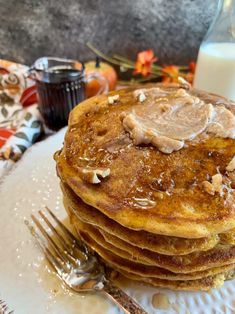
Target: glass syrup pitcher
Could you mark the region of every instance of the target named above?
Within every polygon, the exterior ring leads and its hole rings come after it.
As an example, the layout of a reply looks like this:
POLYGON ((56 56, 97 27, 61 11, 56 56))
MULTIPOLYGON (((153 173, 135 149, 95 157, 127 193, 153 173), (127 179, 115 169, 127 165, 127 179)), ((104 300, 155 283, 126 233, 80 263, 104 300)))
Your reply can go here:
POLYGON ((199 51, 195 76, 194 81, 194 87, 203 90, 214 93, 235 101, 235 0, 219 0, 216 15, 206 35, 201 44, 199 51))
POLYGON ((98 73, 90 73, 85 76, 85 69, 84 64, 78 61, 66 59, 50 57, 43 57, 35 61, 29 72, 30 77, 34 80, 36 84, 39 109, 44 119, 46 125, 53 130, 57 130, 66 125, 67 125, 70 111, 78 104, 85 99, 85 84, 94 79, 100 82, 100 88, 97 94, 106 93, 108 90, 108 81, 98 73))

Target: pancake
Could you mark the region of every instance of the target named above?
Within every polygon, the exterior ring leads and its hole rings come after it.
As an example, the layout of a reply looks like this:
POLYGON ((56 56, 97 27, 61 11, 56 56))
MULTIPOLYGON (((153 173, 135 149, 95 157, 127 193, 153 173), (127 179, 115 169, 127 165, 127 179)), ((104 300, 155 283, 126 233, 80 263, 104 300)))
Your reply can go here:
MULTIPOLYGON (((73 224, 76 224, 77 228, 89 234, 90 237, 97 243, 107 250, 125 259, 146 265, 156 266, 177 273, 188 273, 202 271, 235 263, 235 247, 227 245, 220 245, 214 249, 205 252, 201 252, 180 256, 171 256, 163 255, 133 246, 117 238, 113 239, 109 243, 103 235, 103 231, 81 221, 77 217, 73 219, 73 224)), ((65 203, 65 205, 67 210, 69 210, 65 203)))
POLYGON ((82 201, 66 184, 61 183, 61 187, 64 197, 79 219, 95 226, 133 245, 150 250, 151 251, 167 255, 183 255, 191 253, 195 251, 204 251, 212 248, 219 242, 219 235, 214 235, 208 238, 189 239, 183 238, 172 237, 154 234, 144 231, 140 232, 126 228, 112 220, 97 210, 96 210, 82 201))
MULTIPOLYGON (((227 278, 230 279, 234 276, 234 266, 232 266, 230 270, 224 270, 226 271, 211 276, 207 276, 200 279, 186 280, 177 280, 171 279, 173 280, 162 279, 154 277, 150 277, 136 274, 136 269, 133 267, 134 271, 128 270, 123 270, 123 267, 120 267, 121 263, 117 266, 109 262, 107 263, 119 272, 126 277, 130 279, 135 280, 149 284, 158 287, 166 288, 174 290, 187 290, 185 291, 193 290, 197 291, 198 290, 202 290, 207 291, 213 288, 218 288, 223 285, 224 282, 227 278)), ((86 232, 80 231, 80 235, 82 238, 90 247, 95 247, 96 252, 98 250, 96 245, 94 242, 86 232)), ((108 261, 105 259, 106 263, 108 261)))
POLYGON ((220 241, 221 243, 235 245, 235 230, 232 230, 232 231, 225 233, 221 234, 220 237, 220 241))
POLYGON ((124 271, 132 273, 137 275, 141 277, 150 277, 162 279, 173 280, 192 280, 199 279, 221 273, 227 271, 235 269, 235 264, 232 264, 220 267, 213 268, 203 271, 187 273, 178 273, 178 274, 162 268, 150 265, 145 265, 138 262, 134 262, 119 256, 106 249, 100 244, 93 239, 91 234, 88 229, 82 228, 82 224, 78 222, 74 216, 69 216, 76 231, 80 236, 80 232, 86 240, 86 242, 94 251, 98 253, 101 258, 113 268, 116 269, 118 268, 124 271))
POLYGON ((185 291, 196 291, 200 290, 205 291, 209 291, 213 288, 217 288, 221 287, 226 279, 230 279, 234 278, 234 271, 230 271, 212 276, 206 277, 202 279, 193 280, 187 281, 174 281, 164 280, 153 278, 146 278, 143 280, 140 276, 131 274, 123 271, 118 271, 127 278, 134 280, 141 281, 156 287, 167 288, 167 289, 185 291))
POLYGON ((71 112, 63 148, 54 155, 63 194, 64 206, 76 231, 82 238, 100 257, 105 263, 125 276, 155 286, 181 290, 207 290, 222 285, 225 279, 234 278, 235 264, 235 108, 233 103, 215 95, 176 85, 157 84, 117 91, 84 101, 71 112))
MULTIPOLYGON (((216 136, 215 132, 222 131, 215 127, 219 125, 216 120, 210 126, 210 132, 197 129, 197 124, 193 125, 198 136, 180 141, 176 138, 170 141, 182 145, 170 154, 163 152, 152 144, 136 144, 137 140, 132 138, 133 134, 128 131, 128 126, 124 125, 123 113, 126 118, 130 112, 137 112, 142 107, 154 102, 158 107, 166 99, 170 101, 174 100, 179 103, 186 100, 198 103, 207 112, 209 117, 202 115, 202 129, 205 121, 210 121, 208 109, 224 114, 226 110, 230 112, 229 119, 225 120, 230 123, 234 116, 233 104, 218 96, 201 92, 193 89, 188 90, 186 98, 179 96, 185 94, 176 86, 168 86, 158 85, 159 91, 156 86, 144 87, 147 100, 140 104, 134 93, 139 89, 132 88, 113 92, 107 96, 103 95, 86 100, 73 109, 70 115, 68 128, 65 138, 63 149, 55 154, 58 175, 84 202, 95 208, 113 220, 127 228, 168 236, 188 238, 201 238, 225 232, 235 227, 235 212, 234 191, 231 187, 226 168, 235 154, 235 143, 232 131, 216 136), (222 175, 224 187, 222 194, 206 190, 204 182, 208 182, 216 174, 222 175), (106 176, 97 184, 93 184, 89 181, 91 173, 106 176), (118 100, 115 104, 112 97, 117 95, 118 100)), ((193 106, 193 111, 197 110, 197 106, 193 106)), ((166 110, 162 106, 156 109, 166 110)))

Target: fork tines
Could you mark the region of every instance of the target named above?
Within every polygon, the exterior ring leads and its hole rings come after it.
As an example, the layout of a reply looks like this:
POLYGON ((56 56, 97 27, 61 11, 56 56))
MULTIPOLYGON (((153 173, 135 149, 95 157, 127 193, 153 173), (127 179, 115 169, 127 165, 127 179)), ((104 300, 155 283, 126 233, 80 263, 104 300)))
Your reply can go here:
POLYGON ((53 213, 47 206, 46 211, 50 218, 52 222, 50 222, 46 215, 40 210, 39 213, 41 219, 36 218, 35 215, 31 215, 33 221, 36 226, 40 231, 43 236, 44 240, 39 235, 35 228, 26 221, 25 222, 28 227, 40 246, 44 253, 46 257, 50 263, 61 276, 63 272, 69 271, 67 270, 72 266, 79 266, 81 267, 84 262, 87 261, 87 256, 88 250, 86 246, 76 238, 74 236, 65 226, 53 213), (56 227, 52 226, 56 223, 56 227), (45 226, 44 228, 43 223, 45 226), (53 235, 52 237, 51 232, 53 235))
POLYGON ((13 314, 14 312, 9 310, 8 306, 7 306, 5 301, 1 300, 0 301, 0 313, 3 314, 13 314))

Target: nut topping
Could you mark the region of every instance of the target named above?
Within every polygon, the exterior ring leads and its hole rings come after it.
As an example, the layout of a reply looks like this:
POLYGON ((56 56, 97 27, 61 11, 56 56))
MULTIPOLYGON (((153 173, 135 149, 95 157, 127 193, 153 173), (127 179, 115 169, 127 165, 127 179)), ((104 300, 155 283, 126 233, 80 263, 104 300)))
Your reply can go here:
POLYGON ((209 181, 204 181, 203 180, 202 185, 204 189, 208 194, 213 195, 217 192, 217 193, 221 193, 223 188, 222 180, 223 180, 222 176, 221 174, 217 174, 213 176, 212 175, 212 180, 211 184, 209 181))
POLYGON ((138 101, 142 103, 143 102, 145 101, 147 97, 146 96, 144 92, 147 90, 145 89, 140 89, 135 91, 134 90, 134 95, 138 100, 138 101))
POLYGON ((215 194, 215 191, 213 185, 208 181, 204 181, 203 180, 202 185, 204 189, 208 194, 213 195, 215 194))
POLYGON ((184 77, 179 76, 178 78, 178 82, 179 82, 181 87, 185 89, 190 89, 192 86, 188 81, 183 78, 184 77))
POLYGON ((87 183, 97 184, 101 182, 100 178, 104 178, 110 175, 110 168, 100 168, 96 169, 88 168, 80 168, 79 171, 79 173, 84 181, 89 182, 87 183))
POLYGON ((221 174, 217 174, 213 176, 212 177, 212 184, 214 188, 215 192, 221 193, 222 192, 223 184, 222 186, 222 181, 223 179, 221 174))
POLYGON ((108 98, 108 104, 112 104, 117 103, 119 99, 119 95, 117 94, 118 95, 110 96, 108 98))
POLYGON ((138 96, 138 99, 141 103, 145 101, 146 97, 144 93, 142 92, 140 92, 138 96))

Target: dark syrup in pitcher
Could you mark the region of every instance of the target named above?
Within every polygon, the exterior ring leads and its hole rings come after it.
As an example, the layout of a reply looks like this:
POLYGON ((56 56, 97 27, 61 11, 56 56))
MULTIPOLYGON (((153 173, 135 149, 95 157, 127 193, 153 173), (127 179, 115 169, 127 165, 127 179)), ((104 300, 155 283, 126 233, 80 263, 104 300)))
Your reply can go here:
POLYGON ((49 128, 53 130, 57 130, 66 125, 67 125, 70 111, 80 102, 85 99, 85 91, 84 70, 79 70, 64 66, 56 66, 52 67, 41 73, 41 79, 36 81, 37 90, 38 96, 39 108, 41 112, 46 124, 49 128))

